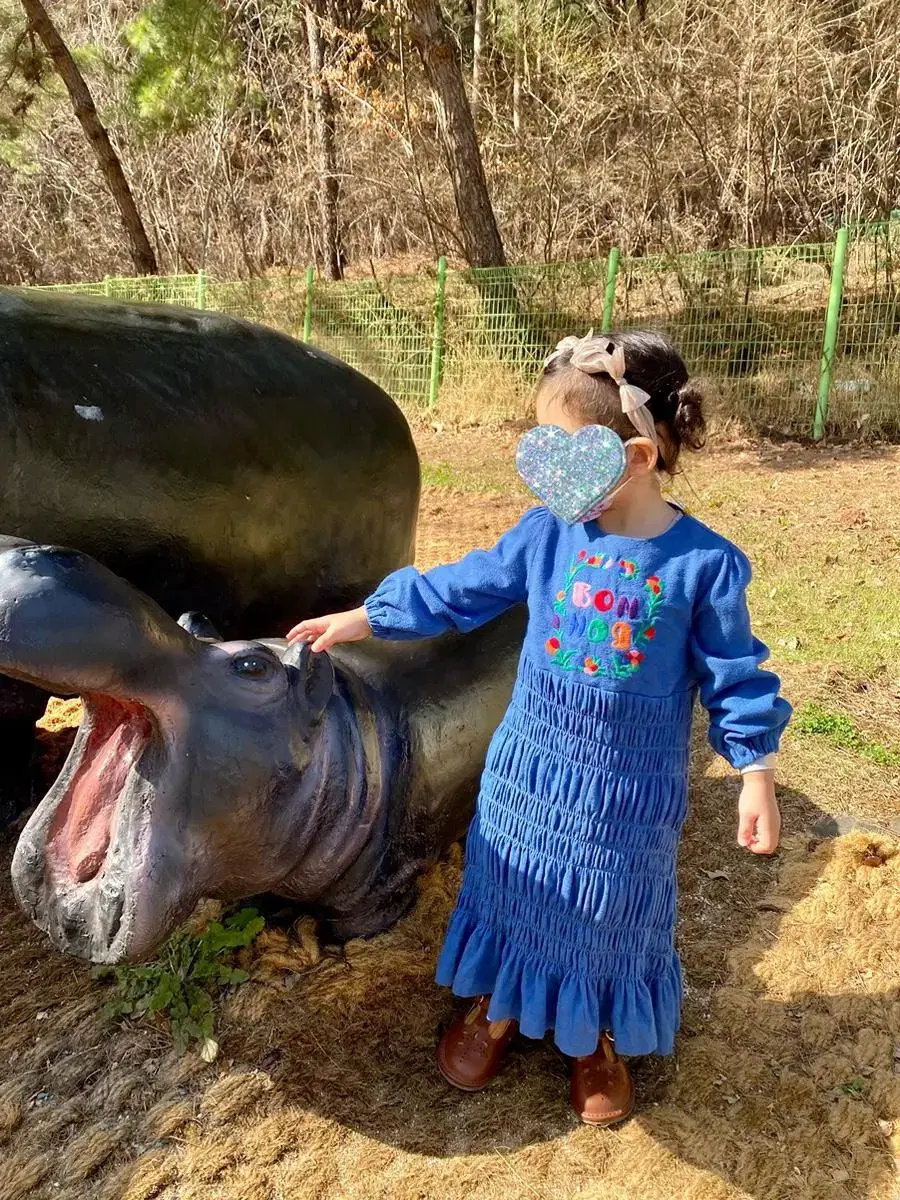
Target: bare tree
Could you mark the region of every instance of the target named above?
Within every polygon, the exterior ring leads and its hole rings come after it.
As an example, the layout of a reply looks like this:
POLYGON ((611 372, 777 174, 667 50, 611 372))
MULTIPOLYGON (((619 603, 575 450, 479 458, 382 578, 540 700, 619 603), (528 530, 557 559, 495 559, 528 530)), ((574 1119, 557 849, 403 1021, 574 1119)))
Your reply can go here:
POLYGON ((487 6, 488 0, 474 0, 474 21, 473 44, 471 103, 473 116, 477 116, 482 104, 482 97, 485 33, 487 6))
POLYGON ((316 151, 318 170, 318 190, 321 225, 321 249, 326 277, 332 281, 342 278, 342 261, 339 225, 339 179, 337 165, 335 137, 335 108, 330 86, 325 73, 325 39, 322 26, 325 5, 322 0, 307 0, 306 19, 310 65, 310 83, 313 105, 316 151))
POLYGON ((467 258, 472 266, 505 266, 506 258, 489 194, 472 114, 466 95, 459 57, 437 0, 405 0, 409 33, 422 59, 430 87, 451 180, 467 258))
POLYGON ((524 43, 522 0, 513 0, 514 39, 513 54, 512 111, 514 133, 518 139, 522 133, 521 103, 522 98, 524 43))
POLYGON ((158 270, 155 254, 149 240, 119 159, 99 118, 89 89, 65 43, 40 0, 21 0, 31 28, 42 41, 70 96, 74 112, 86 135, 120 214, 128 236, 133 261, 137 274, 156 274, 158 270))

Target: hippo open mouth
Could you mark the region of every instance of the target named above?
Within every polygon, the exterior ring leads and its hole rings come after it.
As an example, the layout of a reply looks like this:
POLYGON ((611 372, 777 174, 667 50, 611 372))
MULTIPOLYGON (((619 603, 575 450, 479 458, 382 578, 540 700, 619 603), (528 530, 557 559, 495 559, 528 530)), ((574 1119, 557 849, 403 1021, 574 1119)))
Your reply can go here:
POLYGON ((135 883, 141 878, 140 864, 147 856, 156 779, 160 773, 161 736, 152 713, 141 703, 91 694, 82 697, 85 714, 63 769, 29 824, 30 836, 19 843, 13 875, 19 901, 58 947, 98 962, 131 959, 139 896, 135 883))
POLYGON ((149 600, 78 552, 0 539, 0 671, 59 695, 80 694, 85 709, 82 723, 61 773, 28 822, 16 848, 12 866, 13 885, 20 904, 60 949, 103 963, 138 958, 154 943, 160 913, 148 894, 162 887, 168 916, 189 908, 193 898, 193 882, 185 876, 177 836, 165 870, 153 869, 151 815, 164 800, 178 771, 172 706, 159 701, 174 652, 190 656, 193 640, 149 600))
POLYGON ((152 721, 147 710, 137 703, 123 703, 107 697, 85 697, 84 718, 77 744, 73 749, 74 760, 48 832, 48 865, 55 877, 81 884, 96 878, 105 863, 114 829, 120 817, 120 807, 135 780, 141 756, 148 745, 152 731, 152 721))

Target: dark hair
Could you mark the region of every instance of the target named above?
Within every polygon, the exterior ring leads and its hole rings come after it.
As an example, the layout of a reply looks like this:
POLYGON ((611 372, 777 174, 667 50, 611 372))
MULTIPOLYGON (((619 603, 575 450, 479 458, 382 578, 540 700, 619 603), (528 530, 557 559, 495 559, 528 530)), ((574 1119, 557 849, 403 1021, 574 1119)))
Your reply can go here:
MULTIPOLYGON (((663 334, 650 330, 630 330, 596 335, 597 343, 623 348, 625 363, 625 380, 651 395, 647 407, 660 434, 660 466, 670 474, 674 471, 682 447, 699 450, 706 442, 706 424, 702 409, 703 398, 699 389, 689 381, 688 371, 681 357, 663 334)), ((573 350, 568 348, 552 359, 545 368, 538 386, 538 394, 548 395, 551 391, 564 407, 574 411, 588 423, 608 426, 625 439, 636 435, 635 427, 621 408, 618 389, 605 371, 593 373, 571 364, 573 350)))

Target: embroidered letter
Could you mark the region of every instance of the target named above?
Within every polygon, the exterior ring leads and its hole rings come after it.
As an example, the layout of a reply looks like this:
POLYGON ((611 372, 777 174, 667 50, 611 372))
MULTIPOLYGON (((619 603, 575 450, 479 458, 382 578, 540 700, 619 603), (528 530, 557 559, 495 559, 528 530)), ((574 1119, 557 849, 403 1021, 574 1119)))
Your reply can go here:
POLYGON ((577 638, 583 637, 585 634, 587 619, 586 615, 582 612, 575 611, 570 615, 568 625, 568 632, 570 637, 577 638))
POLYGON ((613 592, 608 589, 602 589, 595 594, 593 602, 596 609, 602 613, 609 612, 613 607, 615 599, 613 592))
POLYGON ((617 616, 621 618, 624 617, 629 617, 633 620, 637 619, 639 612, 639 598, 629 598, 624 596, 619 599, 617 607, 617 616))
POLYGON ((612 626, 612 648, 618 650, 626 651, 630 648, 631 642, 631 626, 625 622, 619 621, 612 626))
POLYGON ((572 601, 575 606, 579 608, 589 608, 591 601, 591 593, 589 585, 582 581, 574 583, 572 590, 572 601))
POLYGON ((606 622, 599 618, 595 618, 589 623, 587 634, 588 641, 593 642, 604 642, 609 635, 609 628, 606 622))

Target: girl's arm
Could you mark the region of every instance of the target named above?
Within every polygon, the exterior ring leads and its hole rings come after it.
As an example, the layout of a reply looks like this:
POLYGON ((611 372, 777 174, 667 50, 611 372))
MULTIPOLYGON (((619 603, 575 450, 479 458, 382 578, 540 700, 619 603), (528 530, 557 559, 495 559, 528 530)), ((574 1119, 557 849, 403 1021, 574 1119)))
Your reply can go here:
POLYGON ((780 824, 774 789, 774 769, 748 771, 747 767, 764 765, 760 762, 777 752, 780 740, 791 714, 791 706, 779 695, 780 683, 776 675, 760 668, 768 656, 768 650, 752 633, 745 594, 752 574, 745 556, 731 547, 695 609, 691 638, 691 650, 702 701, 710 716, 709 739, 712 747, 745 775, 739 810, 739 843, 756 853, 769 853, 777 847, 780 824))
POLYGON ((290 632, 289 640, 311 641, 313 650, 323 650, 340 642, 358 640, 371 633, 382 639, 404 640, 434 636, 452 630, 467 632, 485 624, 509 608, 527 599, 527 571, 547 518, 547 510, 540 508, 527 511, 514 528, 505 533, 491 551, 474 550, 455 564, 442 565, 422 574, 413 567, 402 568, 387 577, 360 609, 303 622, 290 632))

